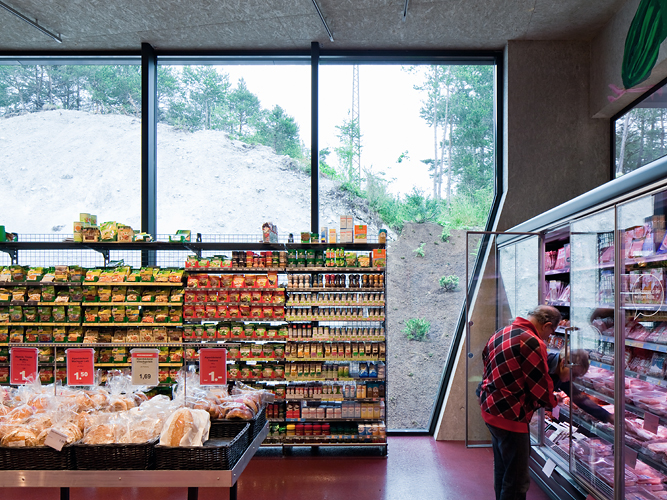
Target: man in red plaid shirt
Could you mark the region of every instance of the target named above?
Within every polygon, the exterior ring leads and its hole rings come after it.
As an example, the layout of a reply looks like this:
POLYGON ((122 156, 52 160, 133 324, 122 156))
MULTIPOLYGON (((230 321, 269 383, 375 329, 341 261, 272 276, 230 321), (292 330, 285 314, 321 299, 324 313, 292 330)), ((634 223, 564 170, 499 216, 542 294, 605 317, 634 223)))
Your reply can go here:
POLYGON ((556 308, 549 306, 538 306, 528 314, 528 319, 517 317, 512 324, 498 331, 490 338, 483 351, 484 374, 479 393, 482 416, 491 433, 494 453, 494 484, 496 500, 525 500, 530 483, 528 464, 530 449, 529 423, 535 410, 541 407, 553 408, 557 403, 553 392, 554 388, 547 364, 547 349, 544 342, 555 330, 561 319, 561 314, 556 308))

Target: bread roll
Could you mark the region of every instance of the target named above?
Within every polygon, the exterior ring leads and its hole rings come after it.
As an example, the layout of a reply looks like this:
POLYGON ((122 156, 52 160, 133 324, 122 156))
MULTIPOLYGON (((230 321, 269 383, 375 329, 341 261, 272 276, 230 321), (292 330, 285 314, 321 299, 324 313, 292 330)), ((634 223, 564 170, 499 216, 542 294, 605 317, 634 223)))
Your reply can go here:
POLYGON ((114 426, 111 424, 99 424, 88 429, 84 437, 83 442, 86 444, 111 444, 115 442, 115 437, 114 426))
POLYGON ((225 418, 228 419, 236 419, 236 418, 244 420, 251 420, 255 416, 249 408, 242 408, 238 407, 232 409, 226 414, 225 418))
POLYGON ((15 447, 29 447, 38 445, 38 437, 31 431, 24 428, 17 428, 5 435, 0 443, 2 446, 15 447))
POLYGON ((194 428, 194 420, 190 408, 180 408, 174 412, 168 424, 163 431, 160 442, 160 444, 167 446, 179 446, 180 443, 183 437, 189 433, 194 428))
POLYGON ((0 416, 3 416, 8 414, 10 410, 8 407, 2 404, 0 404, 0 416))
POLYGON ((27 405, 22 405, 17 407, 12 410, 7 414, 6 418, 8 422, 18 422, 24 419, 33 415, 34 413, 34 409, 27 405))

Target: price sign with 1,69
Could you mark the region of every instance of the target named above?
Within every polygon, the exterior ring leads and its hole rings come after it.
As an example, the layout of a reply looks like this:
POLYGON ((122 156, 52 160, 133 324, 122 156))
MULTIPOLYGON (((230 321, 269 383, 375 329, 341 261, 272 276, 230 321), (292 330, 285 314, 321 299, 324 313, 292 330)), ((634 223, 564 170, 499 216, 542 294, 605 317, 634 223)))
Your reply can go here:
POLYGON ((90 348, 79 348, 73 349, 71 348, 66 350, 67 366, 67 384, 71 386, 85 386, 94 385, 94 349, 90 348))
POLYGON ((226 349, 222 348, 202 348, 199 352, 200 385, 225 385, 227 381, 226 361, 227 361, 226 349))
POLYGON ((10 349, 10 384, 25 384, 35 380, 38 376, 38 348, 15 347, 10 349))
POLYGON ((131 350, 131 359, 132 381, 132 385, 140 385, 153 386, 158 385, 159 381, 158 382, 159 349, 136 348, 131 350))

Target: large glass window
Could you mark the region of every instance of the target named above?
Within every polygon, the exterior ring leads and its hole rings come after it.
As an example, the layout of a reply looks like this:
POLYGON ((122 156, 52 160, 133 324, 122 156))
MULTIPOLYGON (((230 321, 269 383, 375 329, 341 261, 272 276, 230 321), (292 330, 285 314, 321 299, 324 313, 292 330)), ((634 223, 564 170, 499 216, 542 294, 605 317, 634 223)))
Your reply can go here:
POLYGON ((615 174, 616 178, 633 171, 667 154, 667 93, 664 85, 643 100, 615 121, 615 174))
POLYGON ((367 224, 369 235, 376 237, 380 228, 388 230, 392 243, 388 254, 387 311, 388 429, 425 429, 429 427, 443 369, 464 301, 465 277, 465 229, 484 229, 494 194, 495 166, 494 129, 494 65, 449 65, 441 64, 410 66, 398 64, 326 65, 324 58, 319 73, 320 88, 319 127, 320 165, 320 225, 339 229, 340 210, 354 216, 356 224, 367 224))
POLYGON ((79 221, 80 212, 96 215, 98 222, 115 221, 140 229, 141 140, 141 65, 1 65, 0 72, 0 183, 4 187, 0 202, 1 223, 9 231, 21 234, 36 233, 60 240, 73 233, 73 221, 79 221))
POLYGON ((278 227, 279 236, 310 230, 311 197, 310 180, 310 65, 280 65, 259 65, 158 66, 158 136, 157 223, 158 233, 171 234, 180 229, 189 229, 195 233, 236 235, 236 241, 243 235, 249 235, 250 241, 256 241, 264 222, 271 222, 278 227))

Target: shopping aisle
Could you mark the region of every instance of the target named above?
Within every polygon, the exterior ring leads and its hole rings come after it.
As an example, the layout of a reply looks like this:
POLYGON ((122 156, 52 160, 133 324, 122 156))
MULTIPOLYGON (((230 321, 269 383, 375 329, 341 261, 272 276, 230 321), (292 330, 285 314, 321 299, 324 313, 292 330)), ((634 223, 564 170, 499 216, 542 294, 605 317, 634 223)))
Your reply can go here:
MULTIPOLYGON (((492 452, 489 448, 466 449, 462 442, 437 442, 429 437, 390 437, 389 442, 389 454, 387 459, 368 455, 368 450, 351 450, 351 455, 341 456, 335 454, 332 448, 323 448, 317 453, 311 453, 309 449, 295 449, 292 454, 283 456, 275 449, 262 449, 242 475, 238 488, 238 500, 346 500, 358 498, 365 500, 452 500, 489 500, 494 499, 492 473, 492 452)), ((71 489, 70 500, 187 500, 187 489, 91 489, 71 489)), ((0 500, 56 500, 60 497, 58 489, 0 489, 0 500)), ((227 498, 227 489, 200 489, 199 500, 219 500, 227 498)), ((547 500, 548 496, 532 483, 528 496, 528 500, 547 500)))

